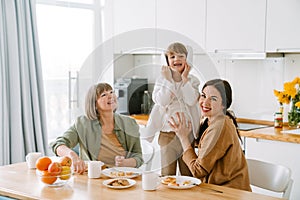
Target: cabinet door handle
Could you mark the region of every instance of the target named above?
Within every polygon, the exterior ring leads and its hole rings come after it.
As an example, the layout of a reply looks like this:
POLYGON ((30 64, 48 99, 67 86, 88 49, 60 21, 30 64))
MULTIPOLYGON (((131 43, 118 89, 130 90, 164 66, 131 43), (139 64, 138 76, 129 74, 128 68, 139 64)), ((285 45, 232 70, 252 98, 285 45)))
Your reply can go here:
POLYGON ((300 49, 298 48, 277 48, 276 51, 277 52, 291 53, 300 52, 300 49))

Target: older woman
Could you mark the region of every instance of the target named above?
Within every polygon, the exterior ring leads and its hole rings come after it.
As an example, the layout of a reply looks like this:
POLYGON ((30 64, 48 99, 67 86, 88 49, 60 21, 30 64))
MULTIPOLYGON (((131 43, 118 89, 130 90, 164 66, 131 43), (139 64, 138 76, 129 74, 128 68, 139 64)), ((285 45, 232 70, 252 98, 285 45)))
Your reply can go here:
POLYGON ((183 160, 188 166, 194 177, 200 178, 202 182, 230 187, 244 190, 251 191, 247 163, 240 145, 239 137, 236 120, 227 110, 230 106, 232 102, 232 91, 228 82, 220 79, 215 79, 210 81, 209 81, 204 85, 200 96, 199 103, 202 115, 206 119, 199 129, 204 131, 203 132, 198 145, 198 154, 197 156, 189 140, 188 136, 191 129, 191 123, 185 123, 185 116, 181 113, 177 113, 176 121, 173 117, 169 123, 176 133, 180 140, 184 151, 183 156, 183 160))
POLYGON ((139 127, 134 119, 115 113, 117 106, 117 98, 111 86, 106 83, 100 83, 93 86, 88 91, 85 102, 85 109, 86 115, 80 116, 76 119, 75 123, 61 136, 51 143, 51 146, 54 153, 59 156, 68 156, 72 159, 75 172, 82 173, 85 171, 85 165, 84 160, 99 160, 103 162, 108 166, 113 166, 140 167, 143 163, 140 141, 139 127), (79 143, 79 157, 72 149, 79 143))

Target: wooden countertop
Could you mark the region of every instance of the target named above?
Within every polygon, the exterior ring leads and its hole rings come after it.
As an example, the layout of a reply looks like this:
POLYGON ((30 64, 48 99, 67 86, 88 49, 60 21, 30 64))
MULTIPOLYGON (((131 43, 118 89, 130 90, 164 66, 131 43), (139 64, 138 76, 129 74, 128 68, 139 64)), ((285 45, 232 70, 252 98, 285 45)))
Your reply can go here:
POLYGON ((282 127, 284 128, 276 128, 272 127, 257 129, 249 131, 240 131, 240 135, 244 137, 245 137, 270 140, 279 141, 285 142, 296 143, 300 144, 300 135, 292 134, 281 133, 282 130, 290 130, 290 128, 286 126, 282 127))
POLYGON ((138 124, 143 125, 147 126, 146 125, 149 117, 149 115, 144 114, 141 114, 137 115, 132 115, 130 116, 136 120, 138 124))
POLYGON ((283 128, 277 128, 273 127, 274 123, 273 121, 257 120, 249 119, 239 118, 238 117, 237 122, 245 123, 260 124, 266 125, 270 125, 270 127, 256 129, 248 131, 240 131, 240 135, 244 137, 254 138, 261 139, 279 141, 285 142, 296 143, 300 144, 300 135, 291 134, 281 133, 281 131, 286 130, 291 130, 285 122, 283 128))
MULTIPOLYGON (((292 134, 281 133, 282 130, 290 130, 290 129, 285 122, 283 128, 275 128, 273 127, 274 123, 273 121, 261 120, 239 118, 238 117, 237 122, 243 123, 260 124, 266 125, 270 125, 270 127, 265 128, 261 128, 248 131, 240 131, 240 135, 244 137, 254 138, 261 139, 279 141, 285 142, 296 143, 300 144, 300 135, 292 134)), ((133 118, 136 119, 137 123, 141 125, 147 125, 148 115, 132 115, 133 118)))
POLYGON ((104 176, 98 179, 89 179, 86 173, 82 175, 75 174, 67 185, 57 188, 53 188, 45 186, 37 179, 35 170, 27 169, 27 164, 24 162, 4 166, 0 166, 0 195, 8 196, 20 199, 99 199, 132 199, 149 200, 158 199, 162 200, 177 199, 185 200, 200 199, 238 200, 242 199, 245 200, 261 199, 268 200, 278 200, 283 198, 278 198, 241 190, 209 184, 202 183, 198 186, 189 189, 181 190, 171 189, 161 183, 155 191, 144 191, 142 188, 141 176, 134 178, 136 184, 130 188, 124 189, 110 189, 103 185, 103 181, 108 179, 104 176))

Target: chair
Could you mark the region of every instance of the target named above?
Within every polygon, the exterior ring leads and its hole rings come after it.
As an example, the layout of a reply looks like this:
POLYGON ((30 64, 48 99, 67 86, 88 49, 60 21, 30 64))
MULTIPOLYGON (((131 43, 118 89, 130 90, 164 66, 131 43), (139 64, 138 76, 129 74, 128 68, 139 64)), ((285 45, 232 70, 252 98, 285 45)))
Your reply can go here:
POLYGON ((155 150, 154 146, 149 142, 145 140, 142 139, 141 141, 141 145, 143 156, 144 163, 145 169, 145 171, 150 171, 151 169, 152 164, 152 160, 154 156, 155 150))
POLYGON ((291 170, 288 168, 284 166, 252 159, 247 159, 249 174, 250 180, 250 184, 259 188, 265 189, 273 192, 282 193, 282 197, 288 199, 289 199, 293 183, 293 179, 291 177, 291 170))

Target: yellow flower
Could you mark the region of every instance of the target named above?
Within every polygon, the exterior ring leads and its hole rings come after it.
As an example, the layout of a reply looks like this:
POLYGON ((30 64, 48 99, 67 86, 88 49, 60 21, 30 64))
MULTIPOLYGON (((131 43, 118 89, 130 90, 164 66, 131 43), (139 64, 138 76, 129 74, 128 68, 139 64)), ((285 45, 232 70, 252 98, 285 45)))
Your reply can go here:
MULTIPOLYGON (((274 90, 274 94, 277 98, 280 104, 289 104, 292 99, 295 103, 295 101, 297 102, 300 96, 300 77, 296 77, 293 81, 289 82, 285 82, 284 85, 284 90, 282 91, 274 90)), ((296 106, 299 107, 300 109, 300 106, 296 106)), ((299 105, 300 103, 299 104, 296 105, 299 105)))
POLYGON ((296 77, 293 81, 284 83, 284 89, 285 90, 281 91, 274 90, 274 93, 278 100, 280 104, 284 104, 282 103, 289 104, 291 101, 290 109, 288 113, 288 123, 290 127, 294 127, 296 128, 300 126, 300 77, 296 77))
POLYGON ((291 97, 292 99, 295 98, 295 97, 297 93, 297 89, 296 91, 295 84, 292 82, 287 82, 285 83, 284 84, 284 89, 285 93, 291 97))
POLYGON ((298 88, 300 84, 300 77, 296 77, 292 82, 296 85, 298 84, 298 88))
POLYGON ((279 92, 281 91, 274 90, 274 94, 277 98, 280 104, 289 104, 290 100, 289 95, 284 92, 279 92))

